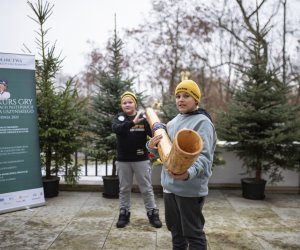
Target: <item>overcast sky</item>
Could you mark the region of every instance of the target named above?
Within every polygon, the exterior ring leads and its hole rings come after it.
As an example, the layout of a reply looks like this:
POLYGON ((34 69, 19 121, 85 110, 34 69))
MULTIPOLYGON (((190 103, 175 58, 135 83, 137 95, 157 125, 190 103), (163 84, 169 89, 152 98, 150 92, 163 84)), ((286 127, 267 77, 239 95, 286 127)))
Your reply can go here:
MULTIPOLYGON (((67 74, 74 75, 80 72, 86 63, 85 56, 91 49, 87 42, 89 40, 95 42, 98 47, 104 47, 114 28, 114 14, 117 14, 117 28, 121 33, 123 28, 127 28, 134 27, 143 20, 143 16, 150 10, 150 0, 47 0, 54 5, 53 14, 46 23, 46 27, 52 27, 48 34, 48 38, 52 43, 57 41, 57 52, 62 52, 62 57, 65 57, 63 65, 63 71, 67 74)), ((15 53, 23 53, 24 43, 35 55, 36 51, 36 45, 34 41, 35 33, 39 26, 27 16, 34 16, 33 12, 27 3, 27 0, 0 0, 0 33, 1 37, 0 48, 0 52, 15 53)), ((29 2, 36 3, 38 0, 32 0, 29 2)))
MULTIPOLYGON (((47 36, 52 44, 56 41, 57 48, 57 52, 62 52, 62 57, 64 57, 63 72, 70 75, 74 75, 83 70, 86 60, 85 56, 90 52, 92 48, 87 42, 89 40, 95 43, 96 47, 100 48, 104 47, 108 39, 112 34, 114 27, 114 14, 117 14, 117 28, 120 35, 122 35, 122 29, 136 27, 150 11, 151 7, 150 0, 47 0, 54 5, 53 14, 46 23, 46 27, 51 28, 47 36)), ((38 25, 27 16, 34 16, 33 12, 27 3, 27 0, 0 0, 0 33, 1 37, 0 48, 0 52, 15 53, 24 53, 24 43, 35 55, 36 51, 36 45, 34 41, 36 35, 34 31, 38 29, 38 25)), ((288 18, 294 20, 295 28, 299 30, 299 12, 300 0, 288 0, 290 6, 288 18)), ((34 4, 38 0, 29 0, 34 4)), ((295 39, 298 39, 296 33, 294 33, 295 39)))

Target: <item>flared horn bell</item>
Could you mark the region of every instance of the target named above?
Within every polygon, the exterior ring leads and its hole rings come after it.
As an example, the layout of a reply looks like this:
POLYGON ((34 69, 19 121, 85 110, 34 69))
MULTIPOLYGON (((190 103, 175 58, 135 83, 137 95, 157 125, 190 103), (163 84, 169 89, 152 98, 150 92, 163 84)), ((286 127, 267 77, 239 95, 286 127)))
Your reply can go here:
POLYGON ((203 143, 201 138, 198 133, 193 130, 189 129, 183 129, 178 131, 173 142, 171 150, 167 161, 165 167, 175 174, 182 174, 195 162, 203 148, 203 143))

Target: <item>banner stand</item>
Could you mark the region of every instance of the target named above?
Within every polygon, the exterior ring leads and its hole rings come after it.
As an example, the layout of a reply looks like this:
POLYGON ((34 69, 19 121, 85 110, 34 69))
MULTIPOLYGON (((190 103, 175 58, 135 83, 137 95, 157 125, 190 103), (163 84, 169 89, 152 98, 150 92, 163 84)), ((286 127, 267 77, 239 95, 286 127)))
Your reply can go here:
POLYGON ((0 214, 3 213, 40 206, 45 204, 41 170, 38 130, 36 99, 35 76, 35 60, 34 55, 2 53, 0 52, 0 214))

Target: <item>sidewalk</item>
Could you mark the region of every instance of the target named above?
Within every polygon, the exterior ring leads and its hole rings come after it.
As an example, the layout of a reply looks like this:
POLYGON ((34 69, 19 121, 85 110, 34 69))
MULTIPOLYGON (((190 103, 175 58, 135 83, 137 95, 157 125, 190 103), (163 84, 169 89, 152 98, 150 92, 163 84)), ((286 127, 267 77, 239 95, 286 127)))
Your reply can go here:
MULTIPOLYGON (((15 250, 51 249, 64 250, 81 250, 106 249, 115 250, 119 249, 126 250, 142 249, 153 250, 171 249, 171 239, 164 222, 164 210, 162 197, 156 195, 156 199, 160 212, 160 216, 164 224, 162 228, 156 229, 149 225, 140 193, 132 193, 131 223, 121 230, 115 227, 118 216, 118 199, 104 199, 101 192, 73 192, 61 191, 58 197, 46 199, 46 206, 4 214, 0 215, 0 249, 15 250)), ((214 250, 223 249, 228 250, 239 249, 300 249, 300 194, 267 194, 265 201, 255 201, 242 198, 240 190, 211 190, 204 206, 204 214, 206 218, 205 230, 209 244, 209 249, 214 250)))

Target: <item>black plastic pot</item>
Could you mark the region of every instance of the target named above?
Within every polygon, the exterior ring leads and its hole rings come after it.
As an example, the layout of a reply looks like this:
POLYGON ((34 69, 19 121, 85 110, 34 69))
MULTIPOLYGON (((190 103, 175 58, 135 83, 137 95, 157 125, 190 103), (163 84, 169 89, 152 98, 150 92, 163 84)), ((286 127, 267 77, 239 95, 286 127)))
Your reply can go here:
POLYGON ((265 193, 264 195, 265 190, 266 180, 262 179, 258 181, 255 180, 255 178, 243 178, 242 180, 241 178, 242 192, 242 196, 247 199, 258 200, 263 200, 265 197, 265 193))
POLYGON ((52 176, 51 178, 47 178, 43 177, 42 179, 44 191, 44 196, 45 198, 49 198, 58 196, 59 190, 59 185, 60 177, 52 176))
POLYGON ((103 197, 108 198, 118 198, 119 196, 119 180, 118 176, 104 176, 102 177, 103 181, 103 197))

